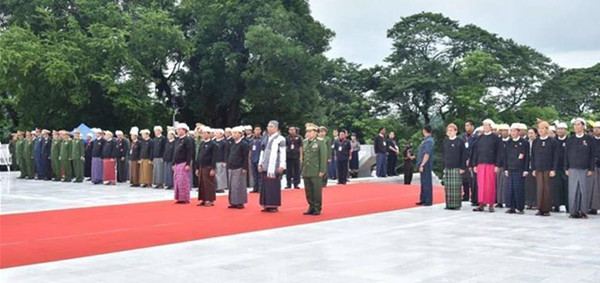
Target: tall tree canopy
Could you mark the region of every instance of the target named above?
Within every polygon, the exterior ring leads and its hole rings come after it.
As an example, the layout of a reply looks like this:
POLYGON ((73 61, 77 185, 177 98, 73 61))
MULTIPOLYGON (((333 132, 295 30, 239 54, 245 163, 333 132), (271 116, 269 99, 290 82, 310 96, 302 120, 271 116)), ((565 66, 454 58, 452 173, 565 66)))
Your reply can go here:
POLYGON ((458 22, 450 19, 440 14, 424 12, 403 18, 388 31, 388 36, 393 42, 392 53, 385 59, 389 64, 388 76, 376 93, 380 100, 394 104, 406 121, 411 124, 431 123, 434 116, 444 121, 448 118, 474 118, 491 111, 512 111, 528 98, 535 94, 556 67, 548 58, 532 49, 490 33, 474 25, 460 26, 458 22))
POLYGON ((567 120, 578 114, 596 120, 600 109, 600 64, 590 68, 565 70, 555 65, 544 55, 529 47, 501 37, 472 24, 463 25, 441 14, 423 12, 401 19, 387 31, 393 46, 385 65, 366 68, 342 58, 327 59, 324 55, 335 33, 312 17, 307 0, 5 0, 0 4, 0 140, 16 129, 30 129, 34 126, 50 128, 72 128, 81 122, 109 129, 126 129, 133 125, 147 127, 157 124, 170 124, 172 118, 190 123, 201 122, 217 127, 245 124, 262 124, 271 119, 278 119, 284 125, 301 126, 307 122, 348 129, 359 134, 360 139, 368 141, 379 126, 386 126, 409 140, 419 139, 419 127, 425 122, 440 128, 448 122, 462 123, 467 119, 481 120, 488 117, 507 122, 520 121, 531 123, 536 118, 567 120), (174 105, 182 109, 174 113, 174 105))

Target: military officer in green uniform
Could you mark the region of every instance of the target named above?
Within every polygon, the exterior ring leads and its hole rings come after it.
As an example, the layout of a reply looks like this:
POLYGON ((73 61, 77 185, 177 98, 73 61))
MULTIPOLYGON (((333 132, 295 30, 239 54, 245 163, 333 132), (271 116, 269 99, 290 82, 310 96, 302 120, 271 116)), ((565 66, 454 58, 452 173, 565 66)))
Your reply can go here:
POLYGON ((35 175, 34 174, 34 137, 32 133, 27 131, 26 135, 26 139, 24 143, 23 150, 23 164, 25 164, 25 168, 24 168, 26 173, 25 178, 28 179, 34 179, 35 175))
POLYGON ((320 215, 322 207, 322 199, 323 177, 326 176, 327 170, 327 162, 329 155, 329 148, 323 140, 317 138, 317 131, 320 129, 315 125, 309 122, 306 126, 306 138, 303 143, 302 158, 302 170, 306 196, 309 208, 303 215, 320 215))
POLYGON ((83 182, 84 176, 84 165, 85 159, 84 155, 85 151, 85 146, 81 138, 81 134, 79 130, 75 129, 74 132, 74 137, 72 141, 71 150, 71 154, 70 159, 73 165, 75 180, 74 182, 78 182, 79 183, 83 182))
POLYGON ((328 166, 331 161, 332 149, 331 151, 332 142, 331 137, 327 136, 328 130, 326 127, 322 126, 318 128, 318 139, 323 141, 326 145, 327 146, 328 154, 327 164, 325 169, 325 173, 322 177, 323 181, 323 187, 327 187, 328 179, 329 177, 327 171, 328 173, 328 166))
POLYGON ((61 139, 58 131, 57 130, 53 130, 52 135, 51 155, 50 156, 51 162, 51 166, 53 173, 54 177, 53 178, 54 181, 60 181, 61 178, 60 167, 61 169, 59 157, 60 155, 60 149, 62 140, 61 139))
POLYGON ((20 176, 17 178, 22 179, 24 179, 26 175, 26 169, 24 163, 24 157, 23 153, 25 141, 23 138, 23 132, 19 131, 17 131, 17 140, 15 143, 15 155, 13 159, 17 165, 20 171, 20 176))
POLYGON ((64 177, 63 182, 71 182, 72 178, 71 152, 72 142, 70 136, 68 132, 64 130, 60 132, 62 136, 62 140, 60 150, 59 160, 60 160, 60 172, 64 172, 64 177))

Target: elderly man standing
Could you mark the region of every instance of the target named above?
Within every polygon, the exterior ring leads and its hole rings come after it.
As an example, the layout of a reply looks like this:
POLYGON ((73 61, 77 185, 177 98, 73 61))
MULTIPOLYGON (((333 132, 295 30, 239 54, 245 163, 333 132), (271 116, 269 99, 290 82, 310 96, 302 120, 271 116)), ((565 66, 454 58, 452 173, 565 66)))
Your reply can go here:
POLYGON ((461 139, 457 137, 458 127, 452 123, 447 126, 446 131, 447 138, 443 142, 443 160, 444 168, 443 173, 446 205, 445 209, 461 209, 461 194, 462 174, 464 174, 466 167, 466 150, 464 144, 461 139))
POLYGON ((130 131, 131 142, 130 146, 129 157, 130 162, 129 166, 130 186, 133 187, 139 187, 140 185, 139 179, 140 175, 140 143, 138 139, 139 132, 139 128, 134 126, 130 131))
POLYGON ((142 185, 142 187, 149 187, 152 185, 153 177, 153 162, 154 152, 153 141, 150 137, 150 132, 147 128, 140 131, 142 138, 140 144, 140 182, 142 185))
POLYGON ((585 128, 586 122, 583 118, 578 118, 573 120, 575 134, 570 137, 567 142, 565 165, 565 172, 569 179, 569 208, 570 218, 587 218, 587 212, 589 211, 590 199, 591 178, 594 168, 594 162, 592 153, 593 139, 591 136, 585 134, 585 128))
POLYGON ((568 178, 565 173, 565 156, 567 140, 568 136, 567 135, 568 128, 567 123, 555 121, 556 125, 557 133, 556 138, 558 146, 557 149, 558 162, 556 176, 557 177, 551 178, 553 210, 553 212, 560 212, 560 206, 565 205, 568 212, 568 178))
POLYGON ((542 216, 549 216, 552 208, 551 197, 551 190, 550 186, 551 182, 551 178, 555 178, 558 165, 558 144, 555 139, 549 137, 549 124, 543 121, 538 124, 538 129, 539 137, 532 143, 531 156, 531 168, 533 176, 536 178, 537 198, 537 205, 538 211, 535 215, 542 216))
POLYGON ((103 137, 103 133, 101 129, 95 128, 91 130, 95 133, 96 137, 93 141, 92 149, 91 180, 93 184, 101 184, 103 181, 103 173, 102 152, 105 141, 103 137))
POLYGON ((593 126, 593 149, 592 151, 595 171, 592 183, 590 194, 590 209, 588 214, 597 215, 600 208, 600 121, 596 121, 593 126))
POLYGON ((118 129, 115 133, 117 137, 116 145, 117 157, 116 163, 117 171, 117 182, 122 183, 127 181, 128 177, 128 162, 127 160, 129 156, 129 150, 130 144, 128 140, 124 137, 124 133, 118 129))
POLYGON ((174 143, 173 160, 172 158, 174 177, 173 176, 175 200, 177 204, 188 204, 190 200, 191 181, 189 175, 193 167, 192 165, 195 148, 192 138, 187 135, 189 128, 187 124, 183 123, 179 123, 176 127, 177 131, 177 137, 174 143))
POLYGON ((279 123, 273 120, 268 123, 267 130, 268 134, 265 147, 261 153, 259 164, 259 170, 262 174, 264 187, 260 195, 260 204, 263 208, 262 212, 277 212, 280 205, 281 207, 281 179, 283 172, 286 168, 286 141, 278 132, 279 123))
POLYGON ((243 127, 234 127, 231 131, 232 135, 232 139, 227 160, 228 175, 229 201, 230 205, 229 208, 239 209, 243 209, 245 204, 247 203, 246 176, 248 172, 248 162, 249 152, 247 143, 243 139, 242 135, 243 131, 243 127))
POLYGON ((106 141, 103 147, 102 157, 103 165, 103 180, 106 185, 116 185, 116 159, 118 155, 116 145, 116 141, 114 138, 113 133, 109 131, 105 131, 105 139, 106 141))
POLYGON ((153 157, 152 162, 153 166, 152 183, 154 184, 154 188, 159 189, 164 188, 164 162, 163 158, 165 149, 166 148, 167 138, 162 135, 163 130, 161 126, 154 126, 154 133, 155 137, 153 140, 153 157))
POLYGON ((478 194, 478 198, 479 206, 472 211, 484 211, 485 204, 489 206, 489 212, 493 212, 495 211, 493 206, 496 201, 496 174, 499 170, 499 168, 502 163, 501 159, 502 155, 501 153, 502 147, 501 138, 492 131, 492 127, 495 123, 489 119, 483 120, 483 133, 479 137, 473 149, 473 155, 472 159, 475 173, 477 174, 478 194))
POLYGON ((224 134, 225 133, 223 129, 214 129, 215 137, 214 142, 216 146, 215 160, 216 159, 215 177, 216 183, 216 193, 223 193, 227 187, 227 164, 226 164, 230 143, 225 139, 224 134))
POLYGON ((195 162, 196 164, 196 175, 198 178, 198 184, 199 188, 198 193, 198 198, 199 202, 196 206, 214 206, 214 201, 216 200, 215 181, 215 172, 217 148, 215 141, 211 140, 210 133, 211 129, 207 127, 202 129, 202 139, 199 143, 195 162))

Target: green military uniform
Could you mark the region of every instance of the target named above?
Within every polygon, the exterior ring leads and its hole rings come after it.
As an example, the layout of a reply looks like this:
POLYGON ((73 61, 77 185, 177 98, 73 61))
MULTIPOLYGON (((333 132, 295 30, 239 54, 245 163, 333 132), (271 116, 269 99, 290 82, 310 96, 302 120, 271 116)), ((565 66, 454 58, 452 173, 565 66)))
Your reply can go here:
POLYGON ((21 179, 25 178, 26 174, 26 169, 24 163, 24 156, 23 152, 24 150, 25 140, 22 138, 18 138, 18 139, 15 145, 15 155, 13 158, 18 166, 21 173, 19 177, 19 179, 21 179))
POLYGON ((26 174, 25 178, 32 179, 35 177, 34 172, 34 140, 32 139, 28 139, 24 142, 23 157, 23 162, 25 165, 25 170, 26 174))
POLYGON ((84 174, 84 157, 85 145, 81 139, 74 139, 70 142, 72 143, 71 148, 71 154, 70 158, 73 164, 74 172, 76 178, 75 182, 83 182, 84 174))
POLYGON ((64 180, 62 181, 69 182, 70 182, 72 178, 71 155, 71 151, 72 141, 70 140, 63 140, 61 144, 60 151, 59 160, 60 158, 60 170, 65 173, 64 174, 64 180))
MULTIPOLYGON (((332 150, 332 141, 330 137, 328 136, 323 137, 325 138, 317 138, 324 142, 327 148, 327 159, 329 159, 331 158, 332 150)), ((324 170, 325 173, 322 178, 323 186, 323 187, 327 187, 328 179, 329 179, 328 172, 328 167, 329 163, 327 162, 326 161, 325 172, 324 170)))
POLYGON ((15 150, 17 140, 13 139, 11 139, 9 143, 9 154, 11 158, 11 164, 10 164, 13 168, 13 169, 10 170, 15 170, 14 168, 15 168, 18 167, 14 165, 16 165, 15 150))
POLYGON ((305 188, 306 197, 309 204, 309 212, 316 212, 320 213, 322 206, 322 197, 323 179, 318 175, 322 174, 326 175, 327 171, 327 162, 329 151, 326 143, 322 140, 317 138, 312 140, 308 139, 304 140, 303 147, 302 171, 305 188))
POLYGON ((61 177, 61 172, 60 167, 61 169, 60 161, 59 156, 60 158, 60 149, 62 140, 59 138, 52 138, 51 153, 50 157, 51 161, 51 167, 54 174, 54 181, 60 181, 61 177))

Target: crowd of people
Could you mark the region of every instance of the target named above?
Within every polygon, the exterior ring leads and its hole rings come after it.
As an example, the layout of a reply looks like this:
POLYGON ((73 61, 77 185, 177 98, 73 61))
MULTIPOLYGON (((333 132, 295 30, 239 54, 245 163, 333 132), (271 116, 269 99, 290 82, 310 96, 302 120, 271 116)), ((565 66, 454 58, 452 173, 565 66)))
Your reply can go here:
MULTIPOLYGON (((284 174, 286 178, 286 189, 299 189, 300 181, 304 182, 309 208, 305 214, 319 215, 322 208, 322 189, 331 178, 344 186, 350 177, 358 177, 360 144, 353 132, 349 139, 347 130, 333 130, 333 138, 329 137, 327 127, 306 124, 304 137, 299 136, 300 128, 288 126, 288 135, 283 137, 277 121, 270 121, 264 133, 261 126, 240 126, 216 130, 198 123, 192 132, 186 123, 180 123, 168 128, 166 137, 161 126, 153 127, 154 138, 149 129, 131 128, 128 137, 121 131, 113 132, 94 128, 85 141, 78 130, 16 132, 11 143, 11 152, 21 172, 19 178, 71 182, 84 182, 85 178, 92 183, 110 185, 129 182, 131 187, 139 187, 174 190, 176 204, 189 204, 191 187, 198 187, 198 206, 214 206, 217 193, 229 192, 229 208, 243 208, 247 201, 247 188, 251 188, 251 193, 260 193, 260 202, 264 212, 276 212, 281 204, 281 184, 284 174)), ((470 202, 476 212, 506 207, 506 214, 524 214, 526 209, 537 210, 536 216, 549 216, 551 212, 560 212, 563 205, 571 218, 586 218, 600 209, 600 122, 591 123, 593 130, 588 131, 585 119, 577 118, 572 121, 573 131, 569 134, 568 124, 556 121, 552 124, 539 120, 536 127, 528 127, 523 123, 497 124, 487 118, 478 129, 473 121, 465 122, 465 132, 459 136, 457 124, 449 124, 446 128, 446 137, 443 142, 443 182, 445 189, 446 209, 460 209, 463 202, 470 202)), ((428 206, 433 204, 432 182, 434 142, 431 126, 425 125, 422 131, 424 138, 415 156, 409 142, 401 152, 392 131, 386 137, 386 129, 382 127, 374 139, 377 178, 395 175, 398 156, 402 156, 404 163, 404 183, 411 184, 415 159, 420 175, 421 193, 418 205, 428 206)))
MULTIPOLYGON (((481 127, 475 128, 474 121, 467 121, 465 125, 465 133, 459 137, 457 124, 449 124, 446 128, 446 137, 443 142, 443 181, 446 199, 446 209, 460 209, 463 201, 470 201, 476 212, 488 211, 493 213, 496 208, 507 208, 505 212, 511 214, 524 214, 526 209, 537 210, 536 216, 550 216, 550 212, 560 212, 563 205, 570 218, 588 218, 589 214, 596 214, 600 208, 600 122, 590 123, 593 129, 588 132, 586 122, 583 118, 572 119, 573 131, 569 134, 569 126, 565 123, 556 121, 551 124, 538 119, 536 127, 528 127, 523 123, 497 124, 489 119, 484 120, 481 127)), ((421 173, 421 197, 418 205, 432 205, 431 171, 433 163, 433 140, 430 127, 426 125, 423 129, 424 140, 420 147, 417 164, 421 173)))
POLYGON ((150 129, 131 128, 128 136, 119 130, 114 132, 94 128, 85 140, 77 129, 70 132, 65 130, 53 131, 39 129, 14 134, 10 146, 14 162, 21 173, 17 178, 82 183, 85 179, 93 184, 113 185, 129 182, 131 187, 138 187, 174 190, 176 204, 189 204, 191 187, 198 187, 198 206, 214 206, 217 193, 229 192, 229 208, 243 208, 247 201, 247 188, 252 188, 251 193, 260 193, 260 201, 264 212, 276 212, 281 203, 281 178, 286 175, 286 189, 299 189, 301 178, 304 182, 309 208, 306 214, 320 215, 322 187, 327 185, 328 179, 337 179, 339 184, 347 184, 349 176, 358 177, 358 152, 361 146, 354 133, 349 140, 347 130, 335 130, 333 138, 329 138, 327 127, 307 123, 304 137, 299 136, 299 127, 288 127, 288 136, 282 136, 278 121, 270 121, 264 133, 261 126, 240 126, 216 130, 198 123, 192 132, 186 123, 178 123, 173 127, 167 127, 165 137, 162 126, 154 126, 152 138, 150 129))

